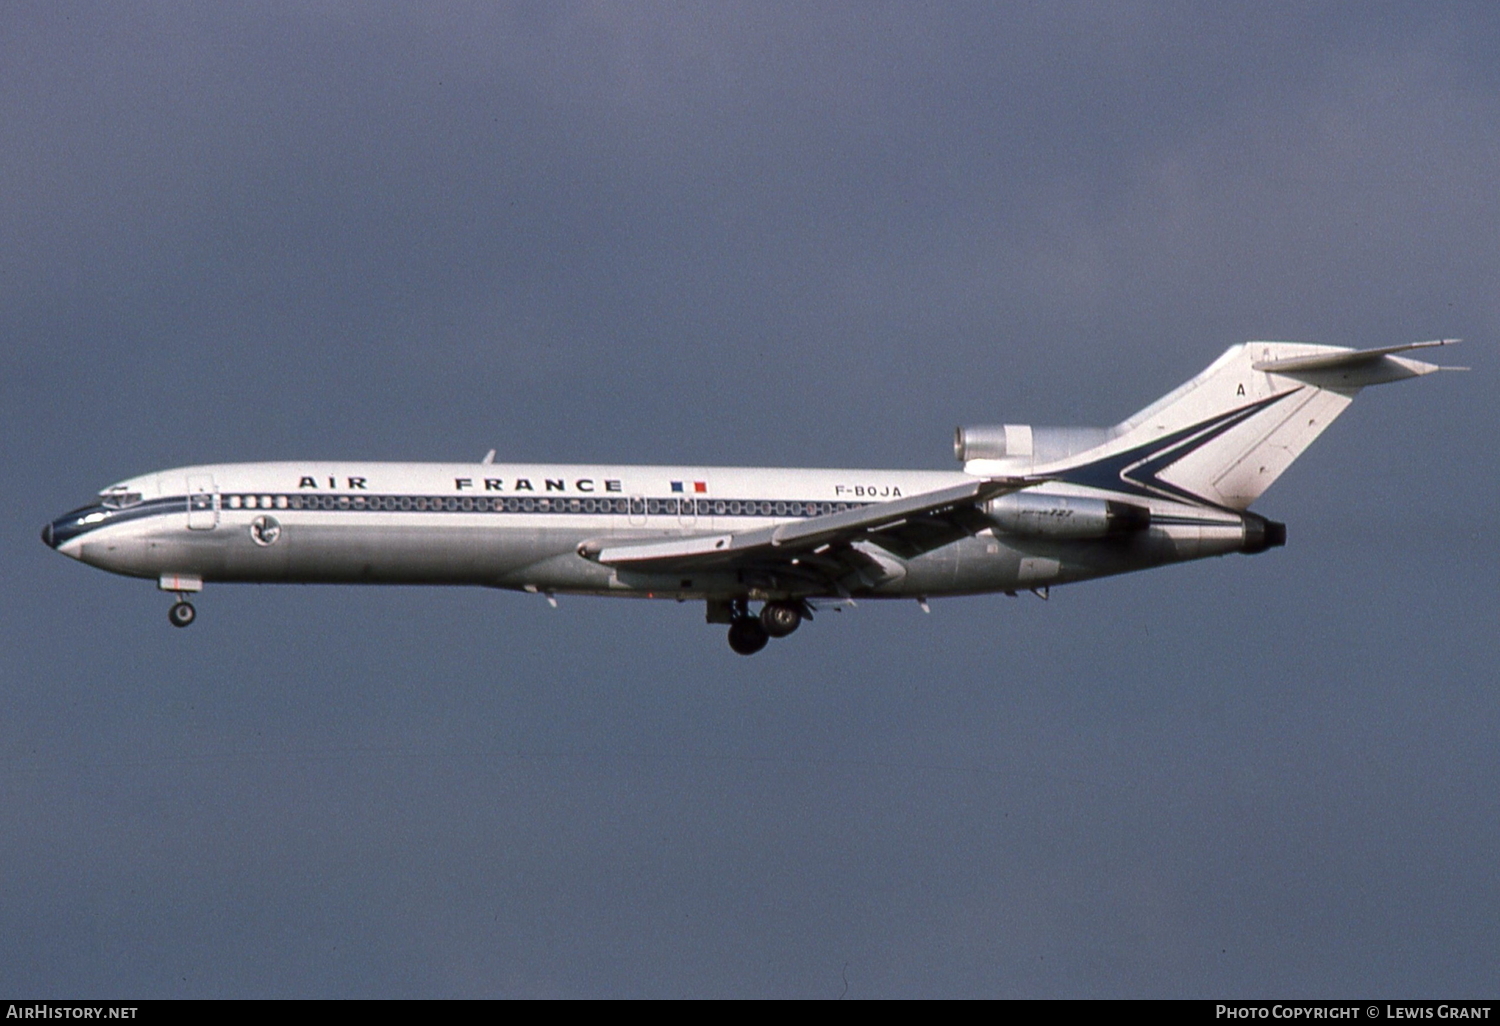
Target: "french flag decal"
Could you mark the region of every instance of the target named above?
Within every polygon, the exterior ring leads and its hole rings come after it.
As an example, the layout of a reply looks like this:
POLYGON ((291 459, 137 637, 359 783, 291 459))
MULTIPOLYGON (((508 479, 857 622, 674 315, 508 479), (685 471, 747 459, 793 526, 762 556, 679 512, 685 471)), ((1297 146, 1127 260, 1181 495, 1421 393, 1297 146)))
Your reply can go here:
MULTIPOLYGON (((707 483, 703 481, 692 481, 692 492, 698 494, 704 494, 707 490, 707 483)), ((681 481, 672 481, 670 484, 672 492, 677 493, 682 493, 686 491, 685 483, 681 481)))

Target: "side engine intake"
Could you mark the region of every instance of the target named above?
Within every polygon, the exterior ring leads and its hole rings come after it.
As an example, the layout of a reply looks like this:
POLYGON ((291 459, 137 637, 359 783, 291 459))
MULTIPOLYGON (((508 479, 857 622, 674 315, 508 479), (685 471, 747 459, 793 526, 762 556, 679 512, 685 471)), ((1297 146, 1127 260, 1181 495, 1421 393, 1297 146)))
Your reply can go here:
POLYGON ((1059 459, 1097 447, 1110 439, 1109 429, 1086 427, 1038 427, 1011 424, 962 426, 955 429, 954 452, 960 463, 978 459, 1016 459, 1039 463, 1059 459))

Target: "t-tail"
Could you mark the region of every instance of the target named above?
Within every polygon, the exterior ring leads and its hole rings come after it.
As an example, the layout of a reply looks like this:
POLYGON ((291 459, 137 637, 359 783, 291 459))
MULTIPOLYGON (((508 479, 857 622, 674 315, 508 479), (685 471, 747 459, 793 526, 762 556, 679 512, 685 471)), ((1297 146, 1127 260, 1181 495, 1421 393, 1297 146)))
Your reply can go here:
POLYGON ((1018 425, 958 429, 956 453, 970 473, 995 476, 1023 473, 1043 479, 1242 511, 1248 508, 1366 387, 1425 375, 1446 368, 1397 354, 1451 344, 1459 340, 1447 339, 1368 350, 1291 342, 1249 342, 1231 347, 1203 372, 1113 428, 1034 428, 1018 425))

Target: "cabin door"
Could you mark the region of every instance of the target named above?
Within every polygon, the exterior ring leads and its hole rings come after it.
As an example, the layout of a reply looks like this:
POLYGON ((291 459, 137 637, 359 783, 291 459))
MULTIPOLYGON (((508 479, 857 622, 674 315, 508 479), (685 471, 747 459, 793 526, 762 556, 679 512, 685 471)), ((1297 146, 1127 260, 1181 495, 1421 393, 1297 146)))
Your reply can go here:
POLYGON ((219 497, 213 475, 189 475, 187 479, 188 501, 188 528, 194 530, 211 530, 217 525, 219 514, 219 497))

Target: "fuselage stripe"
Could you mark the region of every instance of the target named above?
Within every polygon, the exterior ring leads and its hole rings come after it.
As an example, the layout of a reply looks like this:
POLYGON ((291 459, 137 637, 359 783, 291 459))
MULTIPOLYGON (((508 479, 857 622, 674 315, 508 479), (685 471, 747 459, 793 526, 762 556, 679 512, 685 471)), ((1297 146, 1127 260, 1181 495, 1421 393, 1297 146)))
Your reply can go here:
MULTIPOLYGON (((669 516, 683 520, 700 517, 811 518, 873 504, 847 501, 699 498, 476 496, 342 493, 332 494, 234 492, 219 495, 219 513, 335 512, 340 513, 430 513, 547 515, 570 514, 639 518, 669 516)), ((53 522, 53 545, 59 545, 92 531, 147 517, 178 515, 213 511, 212 498, 202 493, 191 497, 182 495, 154 499, 121 509, 97 505, 76 509, 53 522)))

